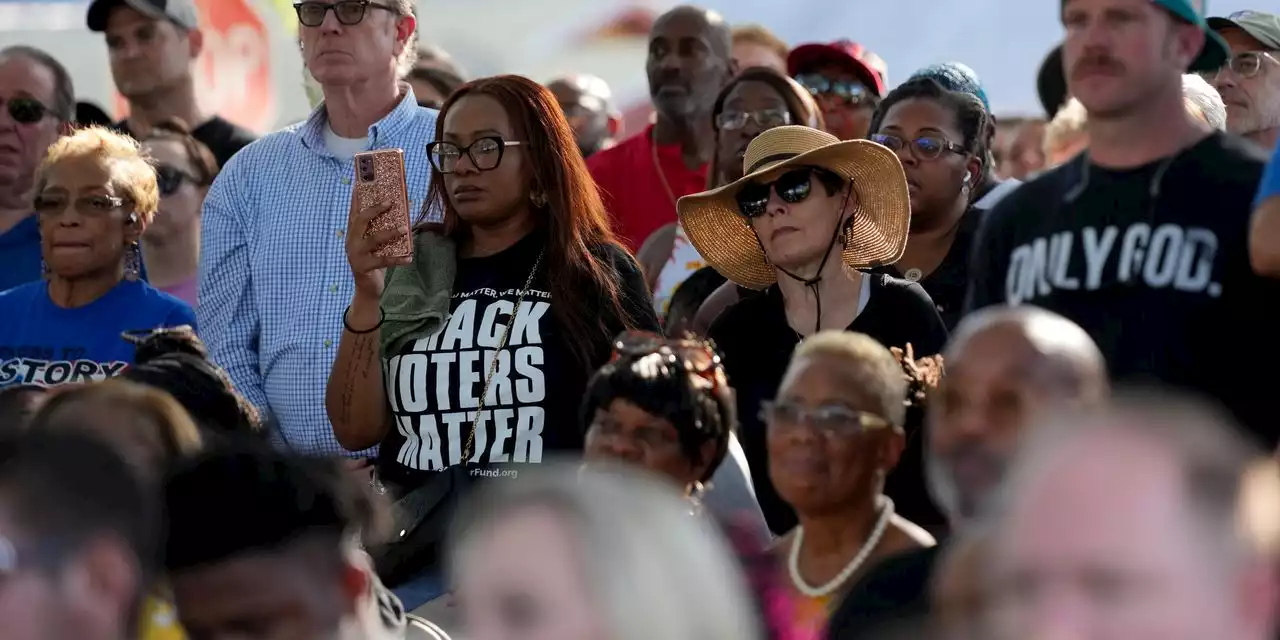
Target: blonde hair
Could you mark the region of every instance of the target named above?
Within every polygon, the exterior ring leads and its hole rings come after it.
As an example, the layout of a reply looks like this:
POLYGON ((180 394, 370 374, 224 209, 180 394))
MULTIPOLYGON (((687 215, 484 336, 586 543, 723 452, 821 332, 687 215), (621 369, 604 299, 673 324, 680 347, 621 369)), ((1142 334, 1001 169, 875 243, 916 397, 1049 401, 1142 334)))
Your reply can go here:
MULTIPOLYGON (((166 461, 194 454, 202 449, 203 441, 200 431, 184 408, 168 394, 155 388, 124 380, 110 379, 102 382, 56 388, 31 421, 32 428, 55 426, 75 426, 75 421, 68 418, 67 412, 82 403, 99 403, 125 409, 149 423, 149 427, 157 430, 166 461)), ((136 421, 127 425, 140 428, 136 421)), ((124 419, 131 417, 126 413, 124 419)))
POLYGON ((1086 128, 1088 119, 1087 109, 1076 98, 1070 98, 1067 103, 1060 108, 1046 128, 1043 141, 1043 151, 1046 157, 1054 156, 1058 151, 1069 147, 1075 142, 1087 136, 1086 128))
POLYGON ((786 61, 790 49, 786 42, 762 25, 756 24, 745 24, 732 28, 732 45, 753 44, 768 48, 778 55, 782 60, 786 61))
POLYGON ((812 335, 802 341, 793 354, 788 371, 801 359, 813 357, 826 357, 842 361, 867 373, 866 387, 881 396, 883 417, 897 425, 902 425, 905 420, 908 385, 903 373, 903 366, 890 350, 874 339, 864 334, 837 330, 825 330, 812 335))
POLYGON ((572 539, 580 560, 570 570, 582 571, 586 578, 586 592, 603 622, 606 637, 616 640, 762 640, 758 610, 738 560, 711 520, 690 514, 690 505, 675 489, 645 474, 626 468, 554 464, 521 471, 519 481, 496 481, 485 485, 460 511, 453 525, 451 560, 453 575, 468 575, 466 564, 475 558, 476 547, 489 531, 502 527, 519 514, 541 509, 555 514, 572 539))
POLYGON ((126 199, 135 213, 148 223, 152 220, 159 207, 159 193, 155 169, 135 138, 97 125, 79 129, 58 138, 50 147, 37 172, 38 184, 43 183, 50 171, 61 163, 86 158, 91 158, 110 166, 114 186, 123 191, 126 199))
POLYGON ((1182 81, 1184 103, 1189 113, 1205 122, 1215 129, 1225 132, 1227 124, 1227 115, 1225 103, 1217 90, 1198 74, 1183 74, 1182 81))

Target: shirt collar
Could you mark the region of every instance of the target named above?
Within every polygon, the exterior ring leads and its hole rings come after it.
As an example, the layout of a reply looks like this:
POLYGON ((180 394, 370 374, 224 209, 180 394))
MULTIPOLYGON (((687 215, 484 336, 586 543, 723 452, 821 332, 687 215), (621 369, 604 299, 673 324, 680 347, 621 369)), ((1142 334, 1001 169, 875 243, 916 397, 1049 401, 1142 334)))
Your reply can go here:
MULTIPOLYGON (((407 83, 400 82, 399 86, 404 93, 396 107, 381 119, 370 126, 367 132, 370 148, 377 148, 383 140, 394 139, 409 126, 420 107, 412 89, 407 83)), ((325 105, 322 101, 311 113, 302 128, 302 141, 304 146, 323 155, 331 156, 324 143, 324 132, 327 125, 327 113, 325 105)))

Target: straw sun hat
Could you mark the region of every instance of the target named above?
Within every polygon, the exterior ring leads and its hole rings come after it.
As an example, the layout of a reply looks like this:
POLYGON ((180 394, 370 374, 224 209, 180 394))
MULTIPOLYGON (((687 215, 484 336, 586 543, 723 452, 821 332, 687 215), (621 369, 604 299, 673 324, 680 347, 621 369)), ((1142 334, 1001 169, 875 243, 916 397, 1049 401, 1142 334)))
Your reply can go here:
POLYGON ((906 246, 910 217, 910 199, 904 171, 896 154, 882 145, 866 140, 841 141, 826 132, 802 126, 781 126, 763 132, 749 144, 743 162, 746 176, 726 186, 680 198, 677 205, 681 225, 690 241, 710 266, 730 280, 744 287, 763 290, 777 281, 776 270, 768 261, 749 219, 741 213, 735 197, 744 184, 766 176, 773 178, 789 168, 806 166, 823 168, 852 183, 854 192, 853 224, 843 251, 843 260, 850 268, 861 269, 891 264, 900 258, 906 246))

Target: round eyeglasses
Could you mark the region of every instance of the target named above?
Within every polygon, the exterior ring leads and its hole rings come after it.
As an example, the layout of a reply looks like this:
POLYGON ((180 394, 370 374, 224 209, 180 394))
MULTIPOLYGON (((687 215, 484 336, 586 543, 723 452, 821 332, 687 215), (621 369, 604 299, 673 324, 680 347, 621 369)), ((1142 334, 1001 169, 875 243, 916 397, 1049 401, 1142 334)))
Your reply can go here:
POLYGON ((359 24, 366 15, 367 9, 372 8, 397 13, 396 9, 389 6, 367 0, 341 0, 337 2, 325 2, 314 0, 307 0, 293 5, 299 21, 305 27, 318 27, 322 25, 328 12, 332 10, 339 23, 346 26, 353 26, 359 24))
POLYGON ((1255 52, 1242 52, 1231 56, 1221 68, 1215 70, 1202 72, 1202 77, 1209 81, 1216 79, 1223 69, 1228 69, 1238 76, 1247 79, 1255 77, 1261 72, 1262 65, 1267 59, 1280 64, 1278 59, 1270 53, 1254 51, 1255 52))
POLYGON ((460 160, 464 155, 468 157, 475 168, 480 171, 488 171, 497 168, 501 162, 506 147, 524 145, 519 141, 508 141, 499 136, 485 136, 475 140, 469 145, 463 146, 447 141, 437 141, 427 145, 427 153, 434 169, 443 174, 455 173, 460 160))
POLYGON ((936 159, 948 151, 962 155, 968 153, 964 147, 937 136, 921 136, 911 140, 906 140, 899 136, 887 134, 872 134, 869 139, 888 148, 896 153, 909 146, 917 158, 928 160, 936 159))

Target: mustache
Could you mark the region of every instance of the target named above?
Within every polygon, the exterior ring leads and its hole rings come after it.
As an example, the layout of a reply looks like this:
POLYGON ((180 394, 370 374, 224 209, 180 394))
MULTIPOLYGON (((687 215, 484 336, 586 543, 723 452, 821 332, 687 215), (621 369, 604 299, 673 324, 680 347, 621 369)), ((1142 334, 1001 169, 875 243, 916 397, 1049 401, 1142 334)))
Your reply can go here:
POLYGON ((1071 71, 1071 75, 1073 79, 1086 75, 1091 75, 1096 73, 1113 75, 1122 73, 1125 69, 1124 65, 1118 60, 1106 54, 1097 53, 1087 55, 1076 62, 1071 71))

